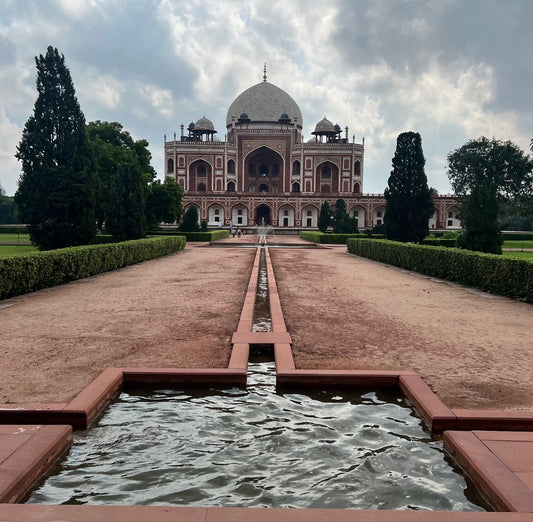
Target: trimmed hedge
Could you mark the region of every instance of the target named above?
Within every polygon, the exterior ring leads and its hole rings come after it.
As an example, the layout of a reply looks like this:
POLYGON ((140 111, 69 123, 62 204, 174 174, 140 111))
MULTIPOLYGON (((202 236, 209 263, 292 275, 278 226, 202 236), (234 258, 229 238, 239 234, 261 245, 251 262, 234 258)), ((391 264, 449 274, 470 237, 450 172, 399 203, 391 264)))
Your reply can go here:
POLYGON ((363 233, 347 234, 325 233, 317 231, 300 231, 300 236, 302 239, 321 244, 345 244, 349 238, 366 238, 370 237, 378 239, 384 238, 384 236, 380 234, 376 234, 369 236, 369 234, 363 233))
POLYGON ((526 241, 533 240, 533 232, 528 232, 530 233, 524 232, 519 233, 517 232, 502 232, 502 234, 504 241, 509 240, 522 240, 526 241))
POLYGON ((533 304, 533 262, 527 260, 508 258, 492 254, 487 254, 452 248, 439 247, 401 243, 384 240, 350 239, 347 244, 348 251, 357 255, 417 272, 434 277, 448 280, 496 294, 533 304))
POLYGON ((118 269, 128 265, 159 257, 182 250, 185 246, 187 240, 182 236, 176 236, 136 240, 118 243, 73 247, 49 251, 26 254, 22 254, 0 259, 0 299, 3 299, 66 283, 75 280, 118 269))
POLYGON ((192 232, 170 231, 150 231, 147 233, 151 236, 169 236, 178 235, 186 237, 187 241, 204 242, 216 241, 217 240, 229 237, 229 229, 221 229, 205 232, 192 232))

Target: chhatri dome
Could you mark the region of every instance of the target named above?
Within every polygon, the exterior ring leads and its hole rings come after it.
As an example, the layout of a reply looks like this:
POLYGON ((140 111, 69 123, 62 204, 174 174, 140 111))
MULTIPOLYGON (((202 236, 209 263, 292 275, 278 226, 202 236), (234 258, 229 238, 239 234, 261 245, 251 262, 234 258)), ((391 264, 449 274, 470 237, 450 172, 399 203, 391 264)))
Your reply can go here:
POLYGON ((294 100, 288 93, 271 83, 266 81, 266 67, 263 81, 247 89, 235 98, 228 110, 226 120, 226 127, 229 129, 233 127, 243 115, 247 116, 251 128, 256 124, 279 124, 281 119, 281 123, 289 123, 301 130, 303 122, 302 114, 299 107, 294 100))

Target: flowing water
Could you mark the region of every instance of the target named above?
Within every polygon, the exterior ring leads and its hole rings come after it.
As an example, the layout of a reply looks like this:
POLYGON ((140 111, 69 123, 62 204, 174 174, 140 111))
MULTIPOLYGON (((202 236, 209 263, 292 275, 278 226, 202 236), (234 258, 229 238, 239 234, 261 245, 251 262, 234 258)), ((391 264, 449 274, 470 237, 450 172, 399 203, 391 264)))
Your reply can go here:
POLYGON ((442 450, 442 442, 432 440, 419 419, 403 399, 387 392, 360 393, 343 391, 311 393, 278 393, 274 386, 274 363, 250 364, 249 380, 247 389, 205 390, 131 390, 120 395, 91 430, 75 433, 72 450, 28 499, 29 503, 219 506, 455 510, 483 510, 482 504, 442 450))
POLYGON ((257 286, 252 322, 252 331, 261 331, 272 332, 272 323, 270 311, 270 306, 268 288, 268 280, 266 262, 266 256, 264 248, 261 248, 260 253, 257 286))

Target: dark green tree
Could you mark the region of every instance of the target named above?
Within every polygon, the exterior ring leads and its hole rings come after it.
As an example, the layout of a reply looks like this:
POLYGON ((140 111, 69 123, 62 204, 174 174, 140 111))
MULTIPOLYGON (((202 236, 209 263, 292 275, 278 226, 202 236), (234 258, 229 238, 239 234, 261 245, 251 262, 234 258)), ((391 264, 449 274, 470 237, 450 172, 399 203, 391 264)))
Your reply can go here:
POLYGON ((208 232, 208 228, 207 221, 204 219, 202 219, 200 227, 200 231, 203 232, 208 232))
POLYGON ((145 198, 146 194, 143 174, 138 163, 124 162, 119 165, 117 170, 112 177, 109 189, 109 206, 106 213, 106 230, 110 232, 117 241, 139 239, 145 237, 146 231, 145 198))
POLYGON ((344 217, 346 214, 346 204, 345 200, 341 199, 336 199, 333 217, 333 227, 335 233, 341 233, 344 217))
POLYGON ((190 205, 184 213, 182 222, 179 227, 179 230, 185 232, 196 232, 200 230, 198 222, 199 217, 197 207, 194 205, 190 205))
POLYGON ((167 177, 163 183, 159 180, 155 180, 150 186, 146 206, 146 210, 148 225, 153 227, 160 223, 176 223, 181 220, 182 212, 182 205, 183 189, 176 181, 171 178, 167 177))
POLYGON ((466 196, 477 186, 482 185, 493 184, 495 188, 500 201, 521 199, 530 197, 533 191, 533 161, 517 146, 510 141, 505 142, 494 139, 490 140, 483 136, 476 140, 471 140, 461 147, 449 153, 447 158, 448 162, 447 174, 456 195, 461 196, 466 196))
POLYGON ((462 209, 462 215, 465 226, 465 232, 459 237, 458 242, 459 247, 471 250, 497 254, 502 254, 501 246, 503 242, 503 238, 499 230, 498 221, 498 204, 496 188, 494 184, 481 184, 474 187, 465 202, 462 209))
POLYGON ((352 217, 349 216, 349 214, 345 213, 343 217, 342 223, 340 229, 340 233, 357 233, 358 231, 358 223, 356 219, 352 217))
POLYGON ((30 236, 33 243, 44 250, 89 243, 96 233, 95 202, 95 183, 85 127, 85 119, 78 102, 72 80, 63 55, 54 48, 48 47, 46 55, 35 58, 37 69, 36 83, 38 94, 33 113, 25 124, 21 141, 18 146, 16 156, 22 163, 22 172, 15 198, 21 220, 29 225, 30 236))
POLYGON ((16 205, 13 197, 6 196, 4 190, 0 183, 0 224, 13 224, 18 222, 17 219, 16 205))
POLYGON ((406 132, 398 135, 396 150, 392 162, 393 166, 384 195, 387 202, 384 220, 384 228, 388 238, 396 241, 420 243, 429 233, 429 220, 434 210, 433 202, 424 169, 425 159, 423 154, 420 133, 406 132))
MULTIPOLYGON (((124 130, 122 125, 117 122, 103 122, 98 120, 87 124, 87 133, 91 150, 94 158, 98 184, 97 195, 97 216, 99 229, 106 222, 108 213, 117 214, 117 209, 112 207, 116 202, 116 196, 111 195, 111 188, 117 189, 116 178, 122 165, 126 164, 135 165, 143 174, 139 181, 143 186, 145 193, 145 200, 149 198, 150 191, 149 184, 155 177, 155 171, 150 164, 151 155, 148 149, 148 142, 143 139, 135 141, 128 132, 124 130)), ((151 212, 151 206, 146 206, 148 213, 146 218, 149 223, 154 218, 151 212)), ((136 236, 136 225, 129 235, 136 236)), ((138 209, 132 209, 133 214, 138 214, 138 209)))
POLYGON ((330 225, 332 216, 331 210, 328 203, 324 201, 321 206, 318 223, 318 227, 320 231, 324 233, 330 225))

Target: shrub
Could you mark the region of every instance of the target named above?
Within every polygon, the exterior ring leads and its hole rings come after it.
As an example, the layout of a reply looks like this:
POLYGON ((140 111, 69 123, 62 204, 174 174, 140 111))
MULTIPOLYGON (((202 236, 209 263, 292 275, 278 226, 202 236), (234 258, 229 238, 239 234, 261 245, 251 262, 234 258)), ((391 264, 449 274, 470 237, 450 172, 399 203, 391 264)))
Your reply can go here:
MULTIPOLYGON (((348 238, 365 238, 370 237, 365 233, 340 234, 334 233, 325 233, 314 231, 300 231, 300 237, 305 240, 311 241, 315 243, 324 244, 346 244, 348 238)), ((381 235, 376 236, 375 235, 372 237, 379 238, 385 237, 381 235)))
POLYGON ((149 235, 157 236, 174 235, 178 235, 186 237, 187 241, 203 242, 210 241, 214 241, 228 237, 229 237, 229 230, 225 229, 218 229, 213 231, 203 232, 183 232, 178 230, 170 231, 172 230, 160 231, 151 231, 149 235))
POLYGON ((417 272, 434 277, 448 280, 496 294, 527 302, 533 304, 533 262, 521 259, 506 258, 499 255, 482 253, 456 249, 423 245, 405 244, 384 240, 373 240, 352 238, 348 240, 347 245, 348 251, 357 255, 417 272))
POLYGON ((163 256, 183 249, 187 240, 182 236, 135 240, 119 243, 72 247, 50 251, 26 254, 0 259, 0 279, 2 283, 0 290, 0 300, 49 287, 63 284, 75 280, 118 269, 128 265, 163 256))

